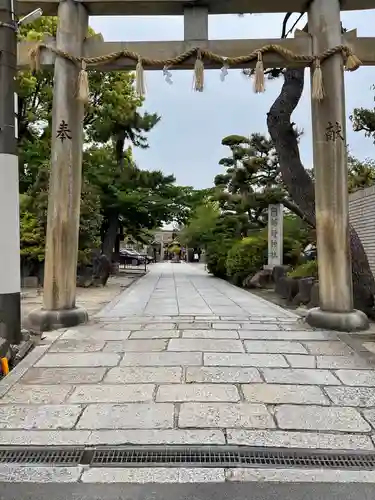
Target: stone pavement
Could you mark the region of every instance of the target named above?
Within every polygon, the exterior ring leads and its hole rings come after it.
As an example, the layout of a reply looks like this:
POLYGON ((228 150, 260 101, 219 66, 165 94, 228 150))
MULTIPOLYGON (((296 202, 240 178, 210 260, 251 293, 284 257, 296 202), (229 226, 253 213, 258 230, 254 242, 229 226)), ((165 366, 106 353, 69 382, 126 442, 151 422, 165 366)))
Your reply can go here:
MULTIPOLYGON (((358 355, 334 333, 309 329, 294 314, 236 287, 207 275, 201 265, 169 264, 153 265, 150 273, 133 285, 99 313, 91 324, 65 331, 52 332, 47 338, 47 344, 38 347, 0 383, 0 444, 68 445, 127 444, 239 445, 356 450, 374 450, 375 429, 375 372, 367 360, 358 355)), ((86 472, 87 478, 97 476, 92 472, 86 472)))

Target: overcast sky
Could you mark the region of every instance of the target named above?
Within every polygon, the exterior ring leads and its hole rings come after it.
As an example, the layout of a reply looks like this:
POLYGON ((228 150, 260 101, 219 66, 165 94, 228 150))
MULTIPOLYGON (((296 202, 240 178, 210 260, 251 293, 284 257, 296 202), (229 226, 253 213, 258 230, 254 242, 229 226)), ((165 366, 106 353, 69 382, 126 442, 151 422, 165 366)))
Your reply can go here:
MULTIPOLYGON (((223 170, 217 162, 228 153, 221 143, 222 138, 230 134, 248 135, 255 132, 266 133, 266 113, 278 94, 282 81, 268 82, 266 92, 260 95, 253 94, 252 83, 237 70, 231 70, 224 83, 220 81, 220 70, 206 70, 205 75, 206 84, 204 93, 195 93, 192 89, 192 71, 173 71, 173 86, 167 85, 161 71, 146 71, 147 94, 144 109, 150 112, 157 112, 163 118, 149 135, 150 148, 146 150, 135 149, 134 154, 139 167, 145 169, 158 169, 175 175, 179 184, 202 188, 212 186, 215 175, 223 170)), ((91 17, 90 24, 95 30, 102 33, 106 41, 183 40, 183 17, 151 17, 91 17)), ((265 15, 227 16, 209 16, 209 39, 279 38, 283 15, 265 15)), ((370 88, 375 82, 375 68, 361 68, 355 72, 346 74, 346 108, 348 117, 355 107, 374 107, 374 92, 370 88)), ((301 143, 301 156, 306 167, 312 167, 312 145, 310 115, 310 90, 307 78, 304 94, 292 119, 306 132, 301 143)), ((375 36, 375 10, 358 12, 343 13, 342 19, 345 29, 358 29, 358 36, 375 36)), ((361 133, 354 133, 348 118, 348 140, 351 153, 361 159, 368 157, 375 158, 373 142, 361 133)))

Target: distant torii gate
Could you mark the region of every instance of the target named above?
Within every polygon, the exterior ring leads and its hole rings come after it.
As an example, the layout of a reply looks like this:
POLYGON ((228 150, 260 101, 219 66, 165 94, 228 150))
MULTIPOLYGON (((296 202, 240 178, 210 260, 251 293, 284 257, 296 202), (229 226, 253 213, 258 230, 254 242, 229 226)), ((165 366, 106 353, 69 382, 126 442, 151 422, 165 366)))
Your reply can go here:
POLYGON ((160 70, 170 67, 174 69, 195 69, 196 90, 203 90, 203 63, 208 68, 243 68, 256 67, 256 92, 264 91, 263 67, 314 66, 312 111, 316 201, 316 217, 319 264, 320 308, 309 311, 307 319, 310 324, 319 327, 348 331, 366 329, 369 323, 364 313, 353 310, 353 298, 349 236, 345 110, 343 66, 354 70, 358 65, 357 55, 363 65, 375 65, 375 38, 357 38, 355 31, 342 35, 340 20, 340 3, 343 10, 375 9, 375 0, 313 0, 308 7, 309 34, 298 32, 294 39, 250 40, 208 40, 208 14, 219 14, 289 12, 304 12, 307 0, 206 0, 202 3, 174 0, 19 0, 17 14, 25 14, 38 7, 42 8, 45 15, 58 15, 58 29, 56 39, 46 39, 42 45, 23 42, 18 46, 18 69, 30 67, 30 49, 33 49, 33 64, 54 68, 51 175, 49 196, 43 310, 31 314, 31 319, 43 329, 74 325, 86 320, 86 312, 75 307, 76 277, 81 181, 84 101, 87 96, 87 78, 85 67, 104 71, 137 69, 137 91, 143 92, 143 67, 160 70), (88 15, 184 15, 184 41, 152 42, 104 42, 100 36, 87 37, 88 15))

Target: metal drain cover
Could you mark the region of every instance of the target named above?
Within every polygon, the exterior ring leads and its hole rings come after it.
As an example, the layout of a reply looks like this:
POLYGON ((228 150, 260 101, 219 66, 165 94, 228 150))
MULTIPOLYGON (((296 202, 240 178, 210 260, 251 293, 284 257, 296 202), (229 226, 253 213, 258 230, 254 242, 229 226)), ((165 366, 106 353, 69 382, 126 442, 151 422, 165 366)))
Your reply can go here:
POLYGON ((375 453, 349 452, 342 451, 338 452, 311 450, 238 447, 179 447, 175 446, 139 447, 122 446, 112 447, 108 446, 92 447, 4 447, 0 448, 0 464, 67 466, 87 465, 95 467, 212 467, 233 468, 237 467, 248 468, 260 467, 285 468, 361 469, 375 470, 375 453))
POLYGON ((97 467, 113 467, 117 466, 134 467, 243 467, 276 467, 285 468, 298 467, 321 468, 354 469, 375 469, 375 453, 366 453, 345 452, 333 453, 326 451, 278 449, 246 448, 176 448, 172 447, 147 449, 143 448, 125 448, 110 449, 102 447, 94 449, 90 465, 97 467))
POLYGON ((78 448, 34 447, 12 447, 10 448, 0 447, 0 464, 14 464, 37 465, 53 465, 74 466, 78 465, 82 462, 84 455, 84 448, 78 448))

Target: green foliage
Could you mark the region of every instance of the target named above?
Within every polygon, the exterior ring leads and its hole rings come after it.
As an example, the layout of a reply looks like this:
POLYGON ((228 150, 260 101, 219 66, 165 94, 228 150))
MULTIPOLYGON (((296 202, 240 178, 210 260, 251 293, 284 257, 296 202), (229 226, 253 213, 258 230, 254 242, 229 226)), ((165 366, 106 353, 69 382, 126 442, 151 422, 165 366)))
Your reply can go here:
POLYGON ((349 155, 348 160, 348 182, 349 192, 351 193, 364 188, 369 187, 375 184, 375 160, 367 159, 362 162, 355 158, 349 155))
POLYGON ((219 238, 218 236, 216 240, 211 241, 207 244, 206 251, 206 262, 208 271, 216 277, 225 279, 227 276, 227 271, 226 264, 228 251, 229 251, 233 244, 233 240, 223 237, 219 238))
POLYGON ((284 214, 283 229, 283 234, 291 238, 300 242, 303 249, 307 244, 315 241, 315 231, 310 228, 306 223, 297 216, 293 214, 284 214))
MULTIPOLYGON (((352 115, 349 117, 352 122, 354 131, 360 131, 364 132, 367 137, 371 137, 375 142, 375 108, 371 109, 361 108, 355 108, 352 115)), ((375 85, 373 85, 371 89, 375 90, 375 85)))
POLYGON ((237 215, 240 225, 240 234, 245 237, 250 231, 264 227, 267 223, 267 209, 269 203, 275 203, 284 199, 286 194, 280 182, 278 167, 278 160, 272 142, 261 134, 253 134, 248 138, 237 135, 228 136, 222 140, 222 144, 230 148, 231 156, 221 159, 219 164, 226 168, 226 172, 215 177, 215 184, 217 188, 217 197, 221 210, 225 213, 237 215))
POLYGON ((212 234, 219 216, 219 212, 217 204, 211 201, 208 201, 197 206, 195 210, 193 211, 188 224, 183 227, 179 235, 179 239, 186 247, 191 248, 206 247, 207 243, 212 240, 212 234))
MULTIPOLYGON (((134 84, 134 72, 105 72, 89 71, 89 81, 90 95, 83 122, 85 139, 90 146, 85 148, 83 156, 83 173, 80 218, 79 251, 79 262, 85 262, 93 248, 99 248, 105 240, 112 249, 118 229, 122 227, 126 235, 142 241, 150 239, 150 230, 170 221, 185 222, 194 199, 199 200, 199 192, 189 187, 176 186, 174 175, 166 175, 159 171, 143 171, 136 166, 132 154, 131 146, 125 147, 125 141, 136 147, 148 148, 147 135, 160 120, 158 115, 140 111, 144 100, 136 95, 134 84)), ((27 205, 21 211, 21 243, 23 255, 27 258, 43 260, 46 227, 51 147, 51 131, 53 84, 53 72, 42 71, 34 75, 28 70, 18 73, 19 150, 20 193, 26 195, 27 205)), ((57 17, 43 17, 30 25, 21 27, 19 39, 42 40, 45 33, 56 36, 57 17)))
MULTIPOLYGON (((361 161, 349 155, 348 160, 348 167, 349 175, 348 180, 349 188, 349 192, 353 192, 359 189, 371 186, 375 184, 375 164, 374 160, 368 159, 361 161)), ((361 108, 355 108, 350 118, 352 122, 354 131, 364 132, 365 136, 371 138, 375 144, 375 107, 371 109, 361 108)), ((373 85, 371 89, 375 90, 375 85, 373 85)))
POLYGON ((79 236, 78 261, 80 263, 86 263, 90 262, 92 249, 100 248, 101 241, 100 238, 100 234, 103 218, 101 212, 100 197, 98 191, 84 179, 82 184, 81 197, 80 219, 79 236))
POLYGON ((294 270, 289 273, 289 276, 294 278, 298 278, 313 277, 317 279, 318 277, 318 264, 316 260, 311 260, 297 266, 294 270))
POLYGON ((119 164, 113 153, 112 145, 108 144, 104 146, 93 146, 85 151, 83 167, 84 176, 88 183, 96 189, 100 202, 100 209, 104 226, 112 213, 118 214, 118 219, 126 234, 136 239, 146 230, 150 230, 163 224, 178 219, 184 209, 189 190, 183 187, 176 186, 174 176, 166 175, 159 171, 148 171, 139 169, 135 164, 132 158, 131 148, 124 153, 123 165, 119 164))
POLYGON ((175 244, 168 248, 168 250, 169 252, 174 254, 176 255, 180 254, 181 250, 181 247, 179 245, 175 244))
MULTIPOLYGON (((217 217, 215 226, 210 230, 206 253, 206 258, 208 269, 211 273, 218 277, 231 279, 234 284, 241 285, 244 279, 250 275, 255 274, 267 262, 268 244, 268 232, 266 228, 252 232, 250 236, 242 238, 239 232, 240 224, 236 215, 225 214, 217 217)), ((310 231, 304 223, 294 215, 286 215, 284 221, 283 260, 285 264, 295 266, 299 264, 303 248, 312 241, 310 231)))
POLYGON ((27 210, 22 210, 20 213, 20 253, 22 262, 34 261, 38 261, 40 262, 44 260, 44 254, 45 238, 36 216, 27 210))
POLYGON ((235 285, 242 285, 244 279, 250 275, 255 274, 267 261, 267 238, 260 235, 247 237, 235 243, 229 251, 226 262, 227 274, 235 285))

